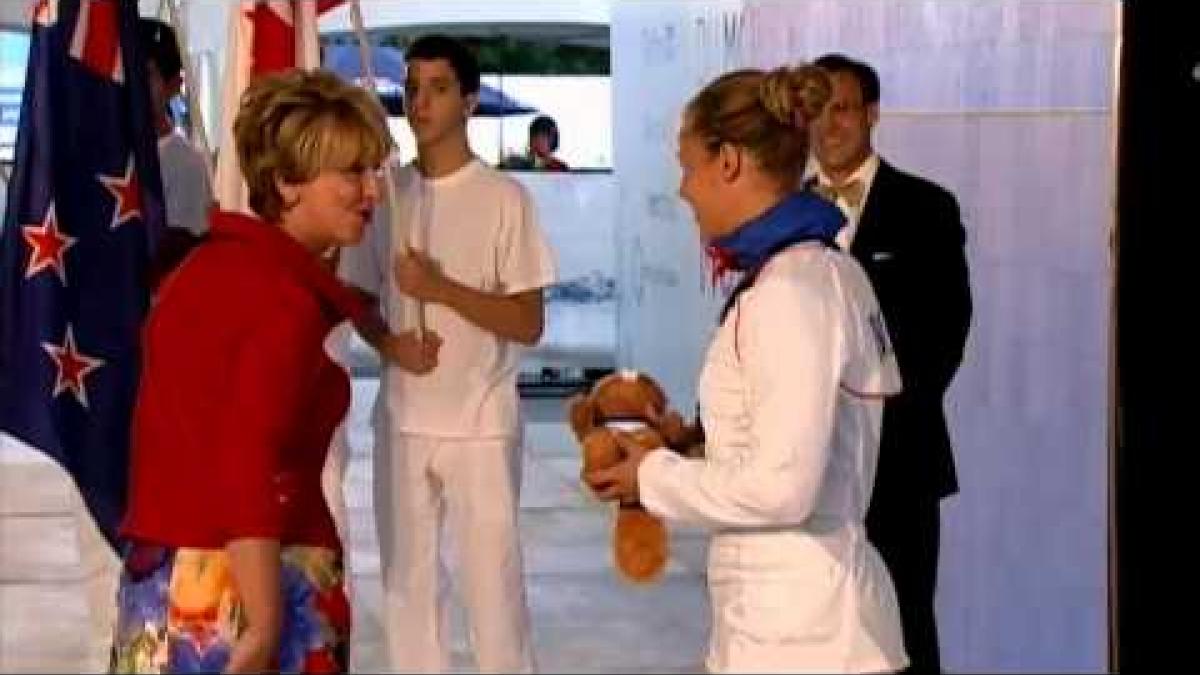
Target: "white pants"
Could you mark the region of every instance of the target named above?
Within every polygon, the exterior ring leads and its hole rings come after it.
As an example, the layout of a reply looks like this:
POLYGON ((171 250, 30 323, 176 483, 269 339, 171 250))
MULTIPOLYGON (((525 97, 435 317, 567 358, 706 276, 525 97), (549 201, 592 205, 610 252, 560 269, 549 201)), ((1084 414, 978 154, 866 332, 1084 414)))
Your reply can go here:
POLYGON ((446 568, 440 555, 443 520, 455 559, 456 585, 467 611, 470 638, 480 672, 532 672, 534 668, 518 526, 519 493, 522 445, 520 437, 489 439, 449 439, 397 433, 388 435, 377 429, 374 496, 384 593, 383 620, 391 670, 437 672, 448 670, 450 626, 446 568))
MULTIPOLYGON (((348 598, 353 598, 351 585, 353 576, 351 561, 352 546, 344 488, 344 483, 352 449, 349 440, 349 427, 352 415, 348 409, 346 416, 333 433, 321 477, 323 494, 332 516, 343 547, 343 563, 345 592, 348 598)), ((325 340, 324 348, 331 359, 349 371, 347 364, 353 329, 349 322, 343 322, 334 328, 325 340)))
POLYGON ((352 544, 350 536, 347 507, 344 490, 344 483, 351 453, 346 426, 348 419, 336 429, 332 437, 325 464, 321 477, 323 494, 332 516, 343 547, 342 565, 345 572, 344 583, 347 597, 352 598, 352 579, 351 556, 352 544))
POLYGON ((116 600, 122 562, 99 530, 74 485, 70 485, 73 498, 78 550, 89 620, 85 672, 107 672, 116 623, 117 608, 116 600))

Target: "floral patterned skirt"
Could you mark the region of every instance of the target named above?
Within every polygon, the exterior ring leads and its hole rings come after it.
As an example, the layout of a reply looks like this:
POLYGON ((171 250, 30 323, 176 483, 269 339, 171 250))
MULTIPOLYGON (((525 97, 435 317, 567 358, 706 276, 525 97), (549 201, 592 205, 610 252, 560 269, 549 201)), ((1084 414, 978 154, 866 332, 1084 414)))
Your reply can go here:
MULTIPOLYGON (((223 550, 180 548, 176 549, 139 545, 127 550, 117 598, 119 611, 109 671, 116 673, 188 673, 221 671, 229 660, 234 641, 244 628, 244 611, 235 589, 227 555, 223 550)), ((284 604, 278 670, 287 673, 331 673, 348 671, 350 609, 344 590, 341 560, 333 550, 304 546, 285 546, 282 551, 281 584, 284 604)))

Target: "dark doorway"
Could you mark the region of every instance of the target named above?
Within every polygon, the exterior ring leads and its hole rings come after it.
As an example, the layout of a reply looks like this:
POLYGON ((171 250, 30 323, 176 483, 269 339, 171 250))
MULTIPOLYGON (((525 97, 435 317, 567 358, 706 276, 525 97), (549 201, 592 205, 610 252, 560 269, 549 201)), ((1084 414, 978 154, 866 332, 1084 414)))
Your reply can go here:
POLYGON ((1200 40, 1195 33, 1197 2, 1122 2, 1122 49, 1119 110, 1117 236, 1116 406, 1114 424, 1112 549, 1110 669, 1133 672, 1179 658, 1181 642, 1171 633, 1172 617, 1185 607, 1183 593, 1191 594, 1190 585, 1176 573, 1192 568, 1179 553, 1196 528, 1189 508, 1178 509, 1165 498, 1173 493, 1188 498, 1169 478, 1177 476, 1195 482, 1194 474, 1182 475, 1179 469, 1199 445, 1194 422, 1196 402, 1193 355, 1200 346, 1183 326, 1190 325, 1195 306, 1194 248, 1189 243, 1200 224, 1200 206, 1195 201, 1198 126, 1200 122, 1200 40), (1173 524, 1182 516, 1188 525, 1173 524))

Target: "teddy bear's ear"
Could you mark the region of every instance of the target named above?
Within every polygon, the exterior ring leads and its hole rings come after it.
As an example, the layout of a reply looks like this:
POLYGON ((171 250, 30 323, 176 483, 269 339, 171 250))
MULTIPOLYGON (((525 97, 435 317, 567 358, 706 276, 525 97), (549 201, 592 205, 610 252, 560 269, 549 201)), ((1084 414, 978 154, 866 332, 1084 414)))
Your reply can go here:
POLYGON ((576 437, 581 442, 588 432, 596 427, 595 414, 595 408, 589 396, 580 393, 572 396, 567 402, 569 423, 576 437))
POLYGON ((642 373, 639 377, 639 381, 645 390, 648 403, 654 410, 657 415, 661 416, 667 412, 667 397, 665 392, 659 383, 653 378, 642 373))

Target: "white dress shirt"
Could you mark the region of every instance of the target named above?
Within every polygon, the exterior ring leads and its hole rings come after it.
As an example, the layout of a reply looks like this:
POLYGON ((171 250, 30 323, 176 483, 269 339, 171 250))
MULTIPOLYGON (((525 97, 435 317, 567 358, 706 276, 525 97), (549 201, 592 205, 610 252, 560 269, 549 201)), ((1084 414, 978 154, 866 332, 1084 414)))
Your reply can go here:
MULTIPOLYGON (((875 177, 877 173, 880 161, 876 153, 872 152, 868 157, 842 184, 858 180, 863 183, 863 196, 857 207, 853 207, 843 199, 839 197, 835 204, 844 212, 847 222, 835 239, 842 250, 848 251, 853 242, 857 229, 862 210, 866 203, 875 177)), ((832 181, 820 168, 816 160, 810 158, 805 174, 804 183, 815 177, 819 185, 825 186, 832 185, 832 181)))

